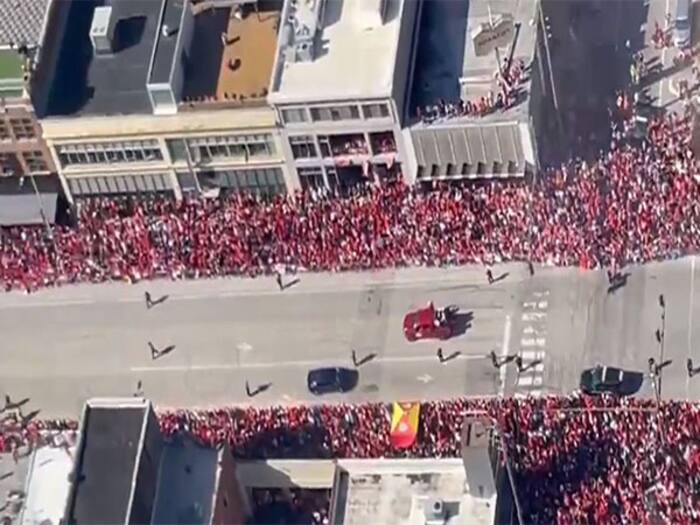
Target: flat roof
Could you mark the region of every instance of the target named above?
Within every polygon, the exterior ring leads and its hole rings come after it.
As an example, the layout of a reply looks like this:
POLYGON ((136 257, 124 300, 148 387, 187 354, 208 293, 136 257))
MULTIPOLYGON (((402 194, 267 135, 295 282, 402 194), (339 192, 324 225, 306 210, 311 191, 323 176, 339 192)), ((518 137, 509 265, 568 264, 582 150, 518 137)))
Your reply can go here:
MULTIPOLYGON (((284 59, 285 38, 282 30, 279 40, 274 74, 269 100, 274 103, 291 103, 313 100, 385 97, 391 95, 400 27, 404 0, 386 0, 386 14, 383 24, 367 14, 370 7, 378 11, 383 2, 379 0, 328 0, 325 5, 325 13, 318 29, 313 60, 306 62, 290 62, 284 59)), ((283 21, 287 19, 290 1, 285 3, 283 21)))
POLYGON ((346 460, 339 463, 340 472, 334 491, 334 523, 346 525, 366 525, 370 523, 381 523, 385 525, 423 525, 427 522, 425 509, 435 500, 440 500, 447 511, 447 518, 440 522, 449 525, 493 525, 496 500, 496 494, 487 499, 470 494, 464 465, 462 459, 429 459, 399 460, 346 460))
MULTIPOLYGON (((522 59, 526 66, 530 65, 535 54, 537 0, 425 0, 422 11, 414 77, 408 117, 415 118, 416 109, 434 105, 440 101, 455 102, 461 99, 475 101, 491 91, 498 92, 495 76, 498 66, 495 51, 480 57, 476 55, 472 36, 481 24, 489 22, 489 9, 493 19, 502 14, 512 14, 515 27, 513 60, 522 59)), ((520 97, 515 105, 504 111, 496 111, 485 116, 452 117, 449 121, 509 121, 527 118, 530 84, 529 71, 520 87, 525 96, 520 97)), ((499 50, 502 62, 509 56, 511 46, 499 50)))
POLYGON ((72 488, 72 499, 66 518, 69 523, 79 524, 110 523, 123 523, 126 519, 132 488, 144 421, 148 414, 147 405, 137 406, 92 406, 89 401, 85 408, 72 488))
POLYGON ((0 0, 0 36, 0 47, 13 43, 17 45, 25 44, 31 47, 39 44, 43 26, 50 0, 0 0))
POLYGON ((119 0, 111 3, 113 10, 112 16, 119 20, 115 28, 115 39, 119 44, 114 53, 107 55, 95 55, 89 35, 94 9, 106 4, 105 0, 74 0, 66 5, 69 10, 65 34, 61 43, 56 74, 53 80, 47 108, 47 116, 82 114, 122 114, 151 113, 152 109, 146 87, 148 71, 155 38, 158 31, 161 2, 154 0, 119 0))
POLYGON ((232 8, 211 8, 195 16, 192 48, 197 50, 196 59, 192 61, 185 77, 183 96, 183 103, 227 101, 245 105, 251 103, 264 103, 269 87, 274 61, 281 8, 281 0, 260 1, 257 10, 248 12, 241 20, 232 15, 232 8), (222 43, 221 34, 226 34, 227 44, 222 43))
POLYGON ((176 523, 209 523, 211 519, 213 499, 215 495, 219 469, 219 461, 222 451, 198 445, 190 439, 182 438, 168 443, 164 448, 159 471, 159 483, 156 498, 152 524, 157 525, 170 525, 176 523))
POLYGON ((72 470, 74 447, 68 449, 49 447, 43 447, 35 450, 31 459, 27 484, 25 504, 19 520, 19 525, 58 524, 62 518, 70 488, 69 475, 72 470))
POLYGON ((22 68, 23 60, 17 51, 12 49, 0 49, 0 84, 3 81, 14 80, 18 80, 22 81, 23 77, 23 72, 22 68))
POLYGON ((152 83, 168 83, 173 65, 176 59, 175 55, 181 22, 183 18, 185 4, 185 0, 164 0, 163 17, 162 15, 161 27, 167 27, 172 33, 168 35, 164 35, 161 31, 157 31, 154 57, 149 82, 152 83))

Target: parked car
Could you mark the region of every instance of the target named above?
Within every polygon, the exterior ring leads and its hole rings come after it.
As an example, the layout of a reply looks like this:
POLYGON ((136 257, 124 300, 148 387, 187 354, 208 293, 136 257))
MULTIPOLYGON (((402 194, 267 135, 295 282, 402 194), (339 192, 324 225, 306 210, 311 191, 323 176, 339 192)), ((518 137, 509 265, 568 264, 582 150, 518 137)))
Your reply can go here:
POLYGON ((356 370, 338 367, 328 367, 310 370, 307 377, 307 385, 310 392, 316 395, 332 393, 342 393, 354 389, 357 384, 359 375, 356 370))
POLYGON ((456 306, 449 306, 443 309, 436 309, 431 301, 427 306, 421 309, 407 313, 404 318, 403 325, 404 334, 407 340, 411 342, 422 339, 436 339, 445 340, 450 338, 454 333, 453 319, 458 309, 456 306))
POLYGON ((629 396, 638 392, 642 385, 644 378, 643 373, 627 371, 618 368, 598 365, 596 367, 584 370, 580 379, 580 387, 583 392, 589 395, 599 395, 604 393, 608 393, 620 396, 629 396))

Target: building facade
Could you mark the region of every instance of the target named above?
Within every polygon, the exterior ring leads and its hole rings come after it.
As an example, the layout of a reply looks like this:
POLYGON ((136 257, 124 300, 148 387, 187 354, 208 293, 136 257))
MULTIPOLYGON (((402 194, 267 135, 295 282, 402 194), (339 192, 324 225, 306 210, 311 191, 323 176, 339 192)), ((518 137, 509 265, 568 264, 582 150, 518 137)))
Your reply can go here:
POLYGON ((408 153, 401 133, 403 108, 408 70, 411 60, 413 34, 419 2, 396 0, 359 0, 352 2, 286 2, 282 18, 286 22, 280 31, 268 102, 274 107, 281 130, 285 159, 295 183, 294 187, 303 189, 324 187, 343 190, 361 181, 379 181, 396 177, 408 153))

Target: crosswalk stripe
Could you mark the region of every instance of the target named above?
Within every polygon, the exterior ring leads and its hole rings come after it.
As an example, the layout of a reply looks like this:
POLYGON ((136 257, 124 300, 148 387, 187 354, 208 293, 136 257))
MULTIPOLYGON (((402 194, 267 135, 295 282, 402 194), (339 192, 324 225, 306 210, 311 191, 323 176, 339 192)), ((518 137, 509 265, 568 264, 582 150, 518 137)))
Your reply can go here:
POLYGON ((544 319, 547 315, 545 313, 537 312, 526 312, 522 314, 521 319, 528 322, 531 321, 536 321, 544 319))
POLYGON ((521 341, 521 346, 526 347, 530 347, 534 346, 541 347, 545 346, 546 342, 546 338, 522 338, 521 341))

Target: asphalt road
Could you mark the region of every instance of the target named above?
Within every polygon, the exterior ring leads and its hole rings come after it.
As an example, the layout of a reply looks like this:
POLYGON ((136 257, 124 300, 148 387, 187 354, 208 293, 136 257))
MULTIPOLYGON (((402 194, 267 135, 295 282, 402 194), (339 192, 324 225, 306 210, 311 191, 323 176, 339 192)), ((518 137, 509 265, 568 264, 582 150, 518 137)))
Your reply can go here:
POLYGON ((352 349, 359 359, 372 358, 359 367, 360 381, 354 392, 323 397, 323 401, 427 400, 469 395, 566 393, 576 388, 581 369, 600 363, 646 371, 649 356, 661 361, 661 349, 653 333, 662 326, 658 295, 664 293, 666 308, 664 359, 674 360, 662 373, 662 396, 697 398, 700 394, 700 377, 688 380, 684 362, 690 355, 700 364, 700 353, 693 350, 697 337, 692 325, 700 311, 700 298, 695 290, 694 259, 688 259, 630 269, 627 285, 608 295, 605 272, 584 272, 577 269, 538 268, 532 278, 522 264, 494 268, 494 275, 509 273, 503 280, 488 286, 483 268, 418 269, 361 274, 302 275, 299 283, 280 293, 273 279, 244 280, 232 279, 65 287, 28 296, 16 293, 0 295, 1 364, 0 389, 15 398, 30 397, 32 409, 41 409, 43 416, 76 416, 87 397, 134 395, 140 380, 143 393, 161 407, 210 406, 235 403, 261 405, 320 401, 306 391, 306 373, 312 367, 334 365, 352 367, 352 349), (456 304, 473 319, 464 333, 446 342, 406 342, 401 331, 404 313, 431 300, 438 305, 456 304), (492 349, 500 355, 519 353, 528 369, 519 374, 514 363, 495 370, 487 356, 492 349), (172 352, 152 361, 148 340, 158 348, 174 345, 172 352), (147 311, 144 299, 146 289, 156 298, 168 294, 165 301, 147 311), (436 355, 437 347, 455 358, 441 364, 436 355), (246 394, 246 380, 251 390, 270 385, 252 398, 246 394))

